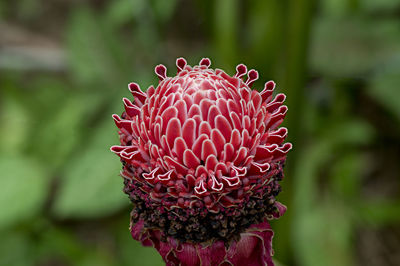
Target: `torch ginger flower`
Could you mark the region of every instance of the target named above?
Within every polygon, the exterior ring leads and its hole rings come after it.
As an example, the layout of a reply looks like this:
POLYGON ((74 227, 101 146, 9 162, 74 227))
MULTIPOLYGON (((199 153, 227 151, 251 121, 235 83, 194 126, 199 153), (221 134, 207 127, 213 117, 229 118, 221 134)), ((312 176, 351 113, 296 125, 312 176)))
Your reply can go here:
POLYGON ((156 89, 152 85, 144 93, 135 82, 128 85, 135 101, 124 98, 125 111, 122 116, 112 115, 119 130, 120 145, 111 147, 111 151, 119 156, 123 165, 121 174, 124 179, 124 191, 133 203, 130 228, 132 236, 146 246, 154 246, 168 265, 273 265, 271 243, 273 234, 267 219, 279 218, 287 208, 275 200, 281 188, 278 182, 283 178, 283 168, 287 153, 293 146, 289 143, 283 144, 288 130, 280 126, 287 111, 284 94, 277 94, 273 100, 274 81, 268 81, 261 93, 250 88, 258 78, 258 71, 248 70, 244 64, 237 65, 235 76, 230 76, 220 69, 210 69, 210 59, 203 58, 198 66, 190 67, 182 57, 176 60, 178 72, 175 77, 167 77, 165 66, 159 65, 154 69, 160 81, 156 89))

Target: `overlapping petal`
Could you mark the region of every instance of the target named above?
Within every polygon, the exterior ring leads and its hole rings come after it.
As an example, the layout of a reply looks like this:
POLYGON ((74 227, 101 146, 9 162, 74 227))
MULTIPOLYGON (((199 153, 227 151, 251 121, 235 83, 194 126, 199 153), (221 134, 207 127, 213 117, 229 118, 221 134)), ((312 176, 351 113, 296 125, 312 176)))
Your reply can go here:
POLYGON ((240 265, 257 266, 264 265, 269 266, 274 265, 272 259, 273 252, 272 247, 272 239, 274 234, 268 222, 265 221, 259 224, 251 226, 247 231, 241 234, 239 241, 227 245, 222 241, 218 241, 206 244, 180 243, 173 238, 169 238, 163 241, 161 240, 162 232, 152 229, 145 229, 143 220, 131 226, 131 232, 133 238, 139 241, 145 246, 152 246, 157 249, 164 260, 167 266, 183 266, 228 265, 240 265))
MULTIPOLYGON (((283 144, 287 132, 286 128, 278 128, 288 109, 284 104, 285 94, 278 94, 272 99, 275 83, 271 81, 267 82, 264 90, 260 93, 249 88, 259 76, 255 70, 247 71, 247 67, 242 64, 238 66, 236 75, 231 77, 221 70, 214 71, 208 68, 211 63, 209 59, 202 60, 199 66, 190 67, 182 57, 177 62, 178 76, 168 78, 166 68, 160 64, 154 69, 160 80, 158 87, 149 89, 146 93, 141 91, 138 84, 130 83, 129 88, 133 96, 134 102, 124 98, 125 113, 120 117, 115 114, 114 119, 120 131, 121 145, 111 148, 122 160, 136 167, 143 167, 143 173, 131 176, 137 182, 149 182, 150 188, 160 182, 168 189, 167 180, 176 181, 185 177, 190 173, 196 178, 195 186, 190 188, 182 200, 190 200, 204 197, 214 193, 232 194, 243 186, 243 176, 238 178, 234 167, 244 167, 250 173, 259 175, 257 179, 250 180, 250 185, 257 187, 269 180, 270 163, 278 163, 285 159, 286 154, 292 147, 290 143, 283 144), (226 165, 226 172, 218 175, 216 167, 219 163, 226 165), (144 178, 156 168, 159 170, 153 178, 144 178), (242 186, 231 185, 238 183, 242 186)), ((224 203, 218 202, 217 208, 225 208, 224 203)))
POLYGON ((129 89, 134 99, 123 98, 125 111, 121 116, 112 115, 119 130, 120 144, 110 148, 123 162, 121 174, 124 179, 124 192, 128 194, 134 206, 131 216, 131 235, 145 245, 153 245, 169 265, 217 265, 221 264, 246 265, 272 265, 272 254, 271 241, 273 233, 265 219, 279 218, 287 208, 274 199, 280 191, 279 181, 283 178, 283 169, 288 151, 292 148, 292 144, 286 143, 287 129, 280 126, 287 112, 284 94, 273 95, 275 83, 269 80, 261 92, 250 89, 259 76, 258 72, 241 64, 237 66, 235 75, 231 76, 220 69, 210 69, 211 61, 204 57, 198 66, 190 67, 184 58, 178 58, 176 62, 178 74, 168 78, 166 66, 156 65, 155 72, 159 79, 158 87, 150 86, 144 93, 137 83, 129 83, 129 89))

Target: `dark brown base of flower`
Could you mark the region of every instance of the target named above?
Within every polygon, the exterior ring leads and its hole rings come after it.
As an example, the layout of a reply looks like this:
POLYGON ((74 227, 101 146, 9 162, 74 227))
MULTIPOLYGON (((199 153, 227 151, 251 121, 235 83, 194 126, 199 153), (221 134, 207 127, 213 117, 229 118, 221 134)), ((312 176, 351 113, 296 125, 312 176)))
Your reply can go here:
POLYGON ((165 240, 168 236, 184 243, 209 243, 221 240, 228 245, 232 241, 238 241, 242 233, 252 225, 261 223, 264 219, 279 216, 282 211, 280 204, 275 201, 275 196, 279 193, 281 188, 277 180, 274 180, 261 191, 248 197, 245 204, 229 208, 222 208, 220 212, 216 213, 207 211, 205 207, 201 208, 196 207, 189 209, 174 208, 172 212, 164 210, 162 204, 143 199, 141 189, 142 184, 137 182, 133 183, 128 179, 125 179, 125 187, 124 191, 128 194, 134 206, 131 215, 131 222, 135 225, 139 220, 144 221, 144 227, 150 229, 159 229, 162 233, 161 238, 165 240))

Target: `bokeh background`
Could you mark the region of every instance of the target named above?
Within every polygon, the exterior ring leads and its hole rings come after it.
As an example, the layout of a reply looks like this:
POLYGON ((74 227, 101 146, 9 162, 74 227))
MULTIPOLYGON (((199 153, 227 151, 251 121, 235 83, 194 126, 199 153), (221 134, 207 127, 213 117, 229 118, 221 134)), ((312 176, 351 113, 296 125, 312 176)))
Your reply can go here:
POLYGON ((108 150, 110 145, 118 143, 117 131, 110 114, 123 112, 122 97, 130 97, 126 84, 136 80, 143 89, 158 82, 153 70, 156 64, 163 63, 169 67, 169 75, 175 75, 175 59, 183 55, 191 65, 197 64, 202 57, 211 57, 214 67, 222 68, 232 75, 238 62, 260 71, 260 79, 254 86, 262 88, 264 82, 273 79, 278 83, 277 91, 286 93, 289 111, 285 124, 289 129, 289 137, 295 147, 288 157, 286 174, 279 200, 288 206, 288 212, 278 221, 271 222, 276 234, 274 240, 275 258, 278 265, 400 265, 400 2, 396 0, 194 0, 1 0, 0 8, 0 265, 163 265, 161 258, 153 249, 141 247, 128 233, 130 205, 122 190, 122 180, 118 175, 121 162, 108 150))

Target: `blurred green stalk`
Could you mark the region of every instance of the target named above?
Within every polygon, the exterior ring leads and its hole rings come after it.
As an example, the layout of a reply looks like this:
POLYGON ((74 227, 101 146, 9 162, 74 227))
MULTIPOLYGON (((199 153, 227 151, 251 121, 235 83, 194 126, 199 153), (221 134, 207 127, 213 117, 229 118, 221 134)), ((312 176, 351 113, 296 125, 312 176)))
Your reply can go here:
POLYGON ((289 130, 289 141, 294 143, 295 145, 288 158, 287 167, 285 171, 286 177, 282 183, 283 191, 279 196, 279 200, 288 205, 288 212, 273 226, 280 235, 274 239, 274 247, 278 260, 284 263, 292 264, 292 261, 286 261, 293 258, 293 246, 291 246, 292 231, 293 229, 291 223, 293 214, 296 210, 291 210, 294 190, 292 178, 294 175, 297 159, 300 155, 302 151, 302 143, 304 130, 302 120, 304 107, 306 103, 305 94, 305 87, 307 79, 308 65, 307 61, 311 24, 314 13, 316 0, 291 0, 288 4, 288 18, 286 44, 286 62, 282 87, 288 97, 286 101, 289 109, 286 119, 286 124, 289 130))
POLYGON ((237 62, 238 41, 237 34, 238 36, 238 10, 239 6, 237 0, 215 0, 214 12, 215 28, 214 34, 216 57, 222 61, 223 65, 228 67, 232 67, 235 62, 237 62))

